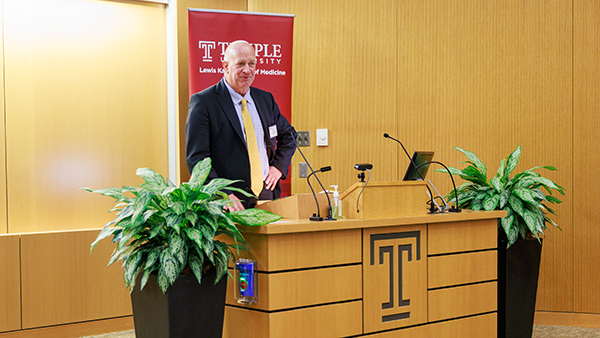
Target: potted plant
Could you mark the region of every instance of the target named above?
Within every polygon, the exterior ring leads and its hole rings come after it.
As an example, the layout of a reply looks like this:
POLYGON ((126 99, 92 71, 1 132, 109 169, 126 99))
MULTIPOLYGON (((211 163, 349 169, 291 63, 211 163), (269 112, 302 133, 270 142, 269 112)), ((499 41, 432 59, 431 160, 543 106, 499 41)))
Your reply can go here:
POLYGON ((459 208, 465 208, 475 210, 505 210, 508 216, 498 219, 498 337, 531 337, 533 326, 542 241, 540 237, 547 228, 546 223, 559 227, 548 215, 556 212, 547 205, 562 202, 551 194, 553 189, 563 195, 565 188, 542 176, 535 171, 539 169, 557 170, 551 166, 535 167, 509 177, 516 167, 521 155, 521 145, 507 157, 502 160, 494 177, 488 180, 487 175, 487 168, 473 152, 454 147, 468 158, 467 167, 461 170, 450 166, 449 171, 454 175, 458 175, 467 182, 450 192, 446 197, 450 201, 458 197, 459 208))
POLYGON ((211 169, 211 158, 207 158, 195 165, 189 182, 176 186, 151 169, 141 167, 136 173, 146 181, 138 187, 107 188, 98 190, 82 189, 114 198, 117 204, 111 211, 118 211, 116 219, 106 224, 91 246, 91 250, 100 241, 111 236, 116 246, 108 265, 123 260, 123 278, 131 293, 136 334, 137 338, 152 337, 221 337, 225 302, 226 285, 229 261, 234 257, 233 250, 247 249, 245 240, 235 224, 253 225, 264 225, 282 218, 261 209, 249 209, 225 213, 223 209, 230 202, 228 195, 220 190, 237 191, 247 196, 246 192, 231 186, 235 181, 224 179, 214 179, 204 184, 211 169), (227 244, 217 239, 219 235, 232 237, 234 244, 227 244))

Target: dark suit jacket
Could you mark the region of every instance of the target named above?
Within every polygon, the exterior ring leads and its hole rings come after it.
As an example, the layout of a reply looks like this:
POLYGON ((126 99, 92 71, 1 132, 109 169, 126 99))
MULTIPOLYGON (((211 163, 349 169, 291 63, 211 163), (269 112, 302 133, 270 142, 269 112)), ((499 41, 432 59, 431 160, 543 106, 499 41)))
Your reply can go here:
MULTIPOLYGON (((250 192, 250 163, 241 125, 228 90, 223 79, 218 83, 191 96, 186 124, 186 157, 188 169, 190 174, 196 163, 209 156, 212 161, 212 168, 207 181, 218 177, 235 180, 242 179, 235 186, 250 192)), ((294 139, 296 135, 295 131, 280 111, 271 93, 252 87, 250 91, 260 116, 265 136, 266 148, 270 166, 276 167, 282 174, 282 179, 287 177, 289 164, 295 151, 294 139), (277 126, 277 136, 270 139, 269 126, 277 126)), ((278 182, 274 192, 277 199, 280 195, 280 186, 278 182)), ((247 202, 248 198, 244 196, 237 196, 247 202)))

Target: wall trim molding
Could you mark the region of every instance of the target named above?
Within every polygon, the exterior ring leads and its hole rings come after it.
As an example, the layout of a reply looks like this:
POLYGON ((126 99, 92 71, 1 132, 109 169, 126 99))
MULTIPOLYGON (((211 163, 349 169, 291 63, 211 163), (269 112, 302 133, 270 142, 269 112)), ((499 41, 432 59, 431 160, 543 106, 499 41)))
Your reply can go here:
POLYGON ((134 329, 133 316, 127 316, 114 318, 77 323, 39 328, 6 332, 0 332, 0 338, 76 338, 84 336, 96 335, 115 332, 125 331, 134 329))
POLYGON ((565 312, 536 311, 534 321, 534 325, 561 326, 567 326, 600 329, 600 314, 581 313, 565 312))

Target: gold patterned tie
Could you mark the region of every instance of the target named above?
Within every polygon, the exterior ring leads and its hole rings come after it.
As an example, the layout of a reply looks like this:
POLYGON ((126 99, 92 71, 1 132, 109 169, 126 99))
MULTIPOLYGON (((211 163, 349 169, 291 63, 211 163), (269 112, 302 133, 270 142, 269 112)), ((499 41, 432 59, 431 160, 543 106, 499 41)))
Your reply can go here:
POLYGON ((246 99, 242 99, 242 116, 246 137, 246 142, 250 161, 251 173, 251 188, 255 195, 258 197, 263 188, 263 177, 261 163, 256 139, 254 126, 248 110, 247 108, 246 99))

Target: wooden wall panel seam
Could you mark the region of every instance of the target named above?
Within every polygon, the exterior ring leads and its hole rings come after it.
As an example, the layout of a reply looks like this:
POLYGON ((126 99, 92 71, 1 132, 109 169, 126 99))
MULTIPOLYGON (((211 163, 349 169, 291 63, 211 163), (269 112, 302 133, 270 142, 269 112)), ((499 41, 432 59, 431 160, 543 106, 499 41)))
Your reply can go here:
POLYGON ((455 284, 437 287, 429 287, 428 286, 427 291, 432 291, 448 289, 456 288, 475 285, 482 284, 486 284, 492 282, 496 282, 499 280, 497 279, 488 279, 486 280, 485 280, 474 282, 463 283, 459 284, 455 284))
POLYGON ((427 257, 439 257, 456 255, 474 253, 484 252, 497 251, 497 248, 488 248, 484 249, 473 250, 463 251, 457 251, 441 253, 433 254, 428 254, 427 257))
POLYGON ((343 304, 356 302, 364 300, 361 298, 353 298, 349 299, 324 303, 320 303, 309 305, 302 306, 290 307, 279 309, 269 310, 247 307, 243 305, 239 305, 228 303, 225 305, 232 308, 236 308, 263 313, 269 313, 267 314, 286 312, 298 310, 314 308, 327 306, 339 304, 343 304))

